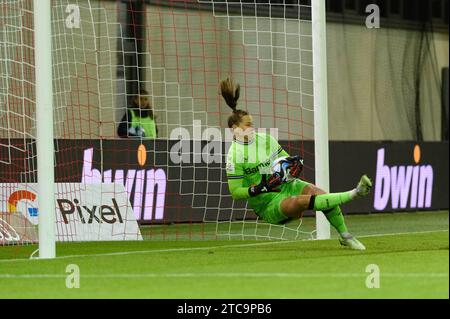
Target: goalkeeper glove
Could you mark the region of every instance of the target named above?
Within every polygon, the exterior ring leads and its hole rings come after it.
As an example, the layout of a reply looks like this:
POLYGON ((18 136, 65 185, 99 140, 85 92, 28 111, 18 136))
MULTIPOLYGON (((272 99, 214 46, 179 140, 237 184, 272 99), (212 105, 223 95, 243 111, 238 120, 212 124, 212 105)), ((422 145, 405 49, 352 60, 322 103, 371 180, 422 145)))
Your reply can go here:
POLYGON ((274 192, 279 192, 281 191, 275 188, 282 184, 282 177, 280 173, 276 172, 270 176, 268 182, 266 175, 262 175, 262 179, 260 183, 260 184, 249 187, 248 192, 251 198, 252 197, 253 197, 263 193, 274 192))
POLYGON ((301 173, 303 169, 303 159, 301 156, 295 155, 297 156, 290 156, 286 158, 286 162, 287 160, 290 164, 288 168, 289 168, 289 172, 292 177, 296 178, 300 178, 301 173))

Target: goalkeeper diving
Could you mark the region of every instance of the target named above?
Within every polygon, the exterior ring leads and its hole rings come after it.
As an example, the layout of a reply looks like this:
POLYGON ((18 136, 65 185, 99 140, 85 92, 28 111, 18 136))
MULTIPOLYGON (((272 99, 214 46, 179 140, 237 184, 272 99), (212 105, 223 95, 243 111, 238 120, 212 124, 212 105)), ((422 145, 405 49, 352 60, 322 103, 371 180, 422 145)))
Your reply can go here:
POLYGON ((346 192, 334 193, 327 193, 314 185, 300 179, 303 166, 303 159, 299 156, 290 156, 270 134, 255 132, 251 116, 247 111, 237 109, 237 102, 239 98, 240 90, 239 84, 235 85, 229 78, 220 82, 221 93, 227 104, 233 111, 228 120, 228 126, 233 132, 233 139, 227 157, 226 169, 230 193, 235 200, 241 199, 247 200, 249 205, 259 217, 271 224, 283 224, 293 219, 301 218, 305 210, 322 211, 330 223, 339 233, 341 245, 358 250, 365 250, 365 246, 348 232, 340 206, 355 199, 368 195, 372 187, 372 183, 366 175, 362 176, 355 189, 346 192), (287 166, 291 180, 287 180, 282 171, 270 172, 270 168, 273 162, 281 157, 286 157, 282 160, 287 166))

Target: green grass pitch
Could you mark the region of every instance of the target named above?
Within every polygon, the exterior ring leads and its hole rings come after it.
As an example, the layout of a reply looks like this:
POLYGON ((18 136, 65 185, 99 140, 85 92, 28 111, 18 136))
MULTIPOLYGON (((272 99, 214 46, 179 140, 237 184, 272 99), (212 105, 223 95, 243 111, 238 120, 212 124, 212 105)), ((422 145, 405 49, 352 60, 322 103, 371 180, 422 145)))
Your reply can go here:
MULTIPOLYGON (((347 224, 352 232, 366 245, 367 250, 363 252, 350 250, 340 247, 333 230, 333 239, 324 241, 294 240, 276 241, 220 238, 216 240, 183 240, 183 226, 192 232, 194 225, 180 226, 176 231, 178 240, 159 240, 155 234, 162 230, 169 235, 174 226, 147 227, 142 229, 144 237, 154 239, 137 242, 57 243, 57 258, 53 260, 30 260, 26 258, 37 246, 0 247, 0 298, 278 298, 289 299, 312 298, 449 298, 449 260, 448 211, 412 213, 359 215, 346 216, 347 224), (75 263, 80 269, 80 288, 66 288, 66 266, 75 263), (368 288, 366 266, 376 264, 380 271, 380 288, 368 288)), ((314 223, 314 218, 305 218, 305 227, 314 223)), ((202 232, 210 231, 202 224, 202 232)))

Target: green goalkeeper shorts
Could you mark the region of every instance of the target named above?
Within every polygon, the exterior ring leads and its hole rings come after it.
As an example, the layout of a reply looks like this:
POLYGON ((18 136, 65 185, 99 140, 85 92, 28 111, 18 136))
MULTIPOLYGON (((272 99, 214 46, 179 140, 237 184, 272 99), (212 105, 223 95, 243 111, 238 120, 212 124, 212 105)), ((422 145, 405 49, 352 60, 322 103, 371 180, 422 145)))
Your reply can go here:
POLYGON ((310 184, 299 179, 296 179, 292 181, 287 183, 280 186, 280 193, 274 193, 273 192, 274 196, 265 208, 257 212, 258 216, 267 222, 273 224, 282 224, 290 220, 290 218, 284 215, 281 209, 281 202, 285 199, 289 197, 298 195, 302 194, 302 192, 305 186, 310 184))

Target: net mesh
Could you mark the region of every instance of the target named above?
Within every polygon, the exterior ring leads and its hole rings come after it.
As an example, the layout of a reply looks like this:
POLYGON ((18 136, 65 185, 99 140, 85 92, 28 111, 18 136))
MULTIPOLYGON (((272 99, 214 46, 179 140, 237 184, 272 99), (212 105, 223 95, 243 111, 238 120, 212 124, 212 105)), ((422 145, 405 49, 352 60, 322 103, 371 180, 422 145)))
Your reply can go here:
MULTIPOLYGON (((158 1, 76 1, 54 0, 52 4, 52 23, 54 111, 56 199, 57 218, 57 241, 139 239, 141 234, 146 239, 200 239, 219 238, 294 239, 312 237, 314 221, 307 225, 301 221, 282 226, 269 225, 259 219, 243 202, 233 201, 229 195, 224 166, 226 151, 226 120, 230 112, 218 92, 219 81, 230 76, 242 86, 241 107, 253 115, 257 128, 268 128, 290 154, 301 154, 307 159, 304 178, 313 181, 313 110, 311 10, 309 0, 287 5, 269 2, 181 1, 172 2, 158 1), (132 104, 139 87, 146 89, 157 127, 157 139, 138 138, 119 139, 118 130, 132 104), (113 209, 110 215, 100 215, 101 204, 113 209), (108 221, 123 218, 123 224, 111 226, 108 221), (134 227, 135 219, 141 228, 134 227)), ((33 8, 31 0, 1 0, 0 5, 0 118, 1 211, 7 214, 22 214, 32 225, 37 225, 38 207, 36 197, 36 146, 33 8)))
MULTIPOLYGON (((286 142, 284 147, 288 153, 305 155, 305 147, 297 141, 313 140, 313 88, 312 65, 312 29, 310 17, 311 9, 310 3, 304 2, 287 4, 262 1, 253 4, 246 1, 233 2, 221 1, 212 1, 212 9, 216 24, 225 29, 221 34, 225 35, 229 50, 226 56, 229 67, 221 72, 231 74, 236 81, 242 84, 242 108, 248 110, 253 117, 259 128, 267 128, 266 132, 286 142)), ((217 234, 233 238, 286 239, 311 238, 313 225, 302 226, 302 219, 283 226, 267 224, 258 217, 247 207, 234 206, 230 208, 224 208, 215 217, 217 234)), ((220 100, 220 109, 225 117, 229 115, 226 105, 220 100)), ((310 162, 305 169, 312 173, 310 162)), ((205 220, 208 221, 209 215, 205 213, 205 220)), ((202 3, 211 3, 211 1, 198 1, 202 3)), ((313 156, 311 151, 307 156, 313 156)), ((226 185, 226 179, 222 183, 226 185)))

